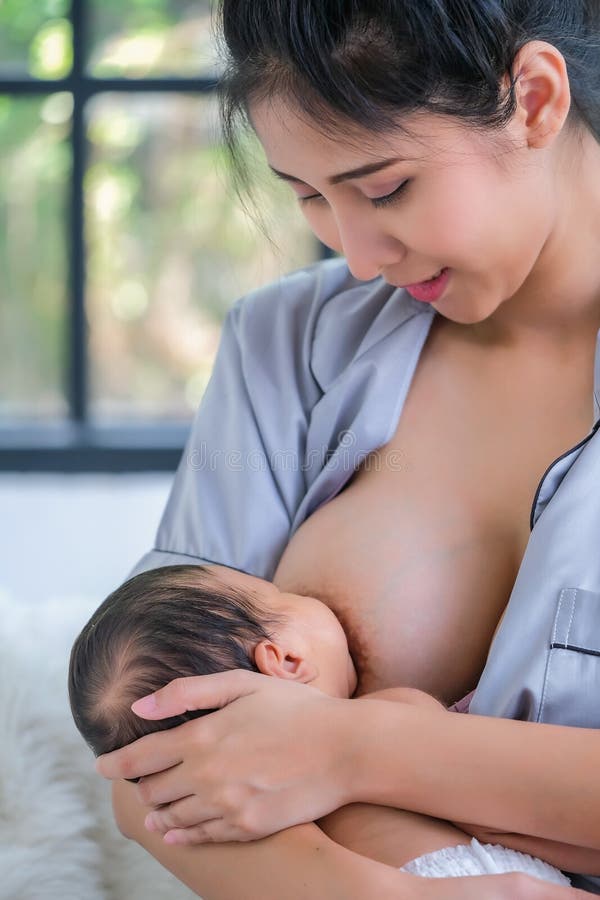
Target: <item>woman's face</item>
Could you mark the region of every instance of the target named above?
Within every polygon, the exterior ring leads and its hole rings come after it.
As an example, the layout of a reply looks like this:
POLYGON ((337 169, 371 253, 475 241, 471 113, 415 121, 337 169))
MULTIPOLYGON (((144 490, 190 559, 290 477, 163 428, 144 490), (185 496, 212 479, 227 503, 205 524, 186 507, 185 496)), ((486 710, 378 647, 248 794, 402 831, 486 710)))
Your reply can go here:
POLYGON ((464 324, 482 321, 519 290, 536 265, 557 216, 557 191, 542 153, 531 151, 517 121, 500 136, 477 136, 453 120, 421 113, 406 120, 412 136, 400 133, 377 135, 359 131, 350 139, 340 134, 327 136, 277 98, 254 105, 250 116, 271 168, 290 185, 312 230, 324 243, 345 256, 353 276, 367 281, 380 275, 392 285, 402 287, 431 278, 446 266, 452 274, 443 296, 432 305, 446 317, 464 324))

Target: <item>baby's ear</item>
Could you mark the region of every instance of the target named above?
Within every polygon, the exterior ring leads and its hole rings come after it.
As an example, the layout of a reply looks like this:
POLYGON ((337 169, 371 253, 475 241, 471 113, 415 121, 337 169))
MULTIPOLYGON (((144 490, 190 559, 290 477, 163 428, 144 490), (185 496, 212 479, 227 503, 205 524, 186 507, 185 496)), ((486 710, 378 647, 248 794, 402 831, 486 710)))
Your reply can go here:
POLYGON ((294 651, 287 650, 269 640, 265 640, 256 645, 254 652, 254 660, 257 667, 262 674, 308 683, 314 680, 319 674, 318 669, 315 665, 294 651))

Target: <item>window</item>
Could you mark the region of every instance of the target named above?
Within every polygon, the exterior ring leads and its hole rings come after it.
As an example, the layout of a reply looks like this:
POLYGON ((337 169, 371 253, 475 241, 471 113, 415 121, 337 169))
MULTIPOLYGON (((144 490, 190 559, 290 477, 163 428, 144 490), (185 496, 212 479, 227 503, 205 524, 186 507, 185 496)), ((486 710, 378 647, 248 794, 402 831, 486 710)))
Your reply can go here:
POLYGON ((189 424, 210 376, 223 318, 230 305, 246 291, 327 254, 311 235, 288 192, 265 172, 257 174, 257 194, 266 219, 277 223, 271 241, 236 201, 220 140, 215 95, 218 65, 211 33, 210 0, 4 0, 0 5, 0 219, 0 469, 54 470, 171 469, 177 463, 189 424))

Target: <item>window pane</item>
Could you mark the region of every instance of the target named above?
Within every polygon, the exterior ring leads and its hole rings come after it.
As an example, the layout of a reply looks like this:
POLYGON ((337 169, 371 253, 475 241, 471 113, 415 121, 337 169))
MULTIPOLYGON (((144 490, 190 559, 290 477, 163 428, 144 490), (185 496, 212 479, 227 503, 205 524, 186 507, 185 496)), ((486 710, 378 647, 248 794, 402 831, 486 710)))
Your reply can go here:
POLYGON ((38 78, 58 78, 67 75, 72 65, 72 30, 68 18, 70 4, 68 0, 0 0, 0 77, 21 76, 28 75, 38 78))
POLYGON ((86 177, 87 238, 89 251, 87 305, 90 330, 92 415, 102 421, 136 417, 189 417, 196 408, 210 376, 224 315, 229 306, 242 294, 316 258, 317 246, 298 210, 291 191, 270 176, 258 192, 259 205, 278 226, 271 243, 239 206, 223 164, 223 152, 214 137, 218 132, 214 99, 171 94, 102 94, 88 105, 89 166, 86 177))
POLYGON ((72 102, 71 94, 59 93, 41 99, 20 99, 0 95, 0 293, 0 419, 22 417, 26 419, 62 416, 67 412, 63 384, 67 367, 66 326, 67 293, 66 206, 71 165, 69 137, 72 102))
POLYGON ((90 0, 90 19, 91 53, 88 65, 89 72, 98 77, 191 76, 213 75, 217 69, 211 31, 210 0, 90 0))

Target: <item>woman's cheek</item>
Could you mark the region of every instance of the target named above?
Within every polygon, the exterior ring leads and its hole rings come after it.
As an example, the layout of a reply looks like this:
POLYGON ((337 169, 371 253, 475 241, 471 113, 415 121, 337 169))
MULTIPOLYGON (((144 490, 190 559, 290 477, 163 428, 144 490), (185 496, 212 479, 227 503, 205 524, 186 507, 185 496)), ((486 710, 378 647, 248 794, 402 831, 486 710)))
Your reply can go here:
POLYGON ((311 203, 301 209, 309 226, 317 238, 324 244, 336 252, 341 253, 342 249, 340 238, 334 216, 329 207, 323 203, 322 208, 318 208, 316 203, 311 209, 311 203))

